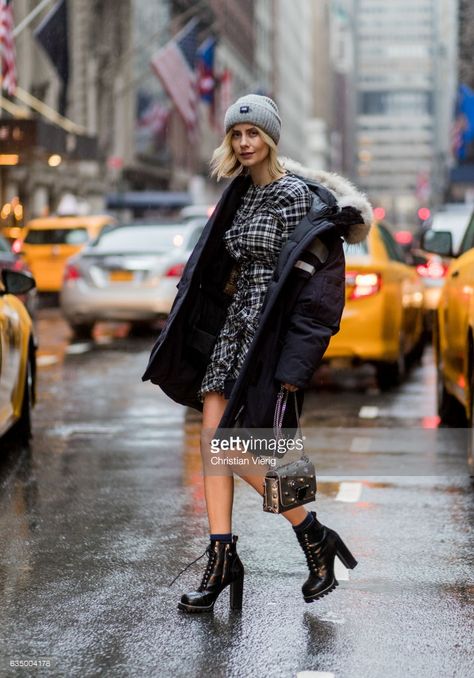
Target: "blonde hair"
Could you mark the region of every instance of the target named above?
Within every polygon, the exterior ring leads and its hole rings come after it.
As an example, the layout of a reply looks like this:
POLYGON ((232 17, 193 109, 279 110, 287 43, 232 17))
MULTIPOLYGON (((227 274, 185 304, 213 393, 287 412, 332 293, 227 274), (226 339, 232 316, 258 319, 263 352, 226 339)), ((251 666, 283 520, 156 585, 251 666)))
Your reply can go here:
MULTIPOLYGON (((210 163, 212 177, 216 177, 218 182, 223 178, 235 177, 245 172, 244 168, 237 158, 232 147, 232 135, 233 129, 231 128, 226 134, 220 146, 214 150, 210 163)), ((272 138, 261 129, 255 125, 263 141, 269 146, 268 167, 271 178, 276 178, 285 171, 278 158, 277 147, 272 138)))

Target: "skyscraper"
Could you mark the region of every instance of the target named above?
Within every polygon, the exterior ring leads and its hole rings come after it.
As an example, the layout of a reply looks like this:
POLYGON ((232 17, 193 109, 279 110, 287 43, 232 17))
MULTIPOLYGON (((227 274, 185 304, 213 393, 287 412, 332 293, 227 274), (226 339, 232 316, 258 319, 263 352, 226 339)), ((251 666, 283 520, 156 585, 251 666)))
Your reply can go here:
POLYGON ((357 0, 356 11, 357 30, 356 53, 357 87, 357 169, 358 181, 370 194, 374 200, 384 206, 393 220, 401 224, 412 220, 417 207, 441 200, 449 151, 449 142, 456 81, 457 3, 446 0, 398 0, 394 3, 383 0, 357 0))

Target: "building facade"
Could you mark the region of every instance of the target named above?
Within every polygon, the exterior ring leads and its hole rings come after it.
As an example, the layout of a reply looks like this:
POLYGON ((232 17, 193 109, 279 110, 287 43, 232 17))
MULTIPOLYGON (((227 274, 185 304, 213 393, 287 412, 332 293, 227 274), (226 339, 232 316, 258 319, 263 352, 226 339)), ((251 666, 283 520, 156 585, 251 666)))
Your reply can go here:
POLYGON ((405 224, 412 221, 418 207, 438 202, 442 199, 449 155, 448 151, 456 78, 456 4, 448 0, 401 0, 391 3, 380 0, 356 0, 355 8, 356 24, 357 120, 357 179, 375 201, 386 209, 390 218, 396 223, 405 224))
MULTIPOLYGON (((131 71, 128 56, 131 48, 130 0, 76 0, 68 3, 69 81, 65 114, 67 120, 47 120, 44 104, 53 111, 57 111, 61 83, 54 67, 34 37, 34 31, 52 8, 48 6, 18 36, 16 40, 18 90, 14 99, 37 123, 38 127, 47 124, 46 142, 20 160, 20 164, 2 171, 2 201, 9 201, 17 196, 24 208, 24 220, 55 211, 65 194, 73 194, 80 201, 86 202, 92 211, 104 210, 104 194, 114 178, 110 176, 109 159, 117 157, 123 165, 130 161, 134 154, 130 134, 133 118, 133 98, 130 94, 131 71), (63 134, 65 151, 55 165, 48 162, 48 139, 62 138, 63 134), (82 134, 90 143, 86 146, 95 152, 74 153, 82 134), (28 103, 29 93, 36 98, 28 103)), ((37 5, 36 0, 16 0, 14 7, 15 26, 25 19, 37 5)))
POLYGON ((308 135, 308 121, 311 117, 312 94, 312 56, 311 51, 312 25, 311 0, 294 0, 289 3, 284 0, 274 0, 271 4, 273 8, 275 29, 274 33, 275 47, 274 53, 275 85, 275 97, 279 107, 282 120, 282 131, 279 152, 297 161, 307 162, 308 135))

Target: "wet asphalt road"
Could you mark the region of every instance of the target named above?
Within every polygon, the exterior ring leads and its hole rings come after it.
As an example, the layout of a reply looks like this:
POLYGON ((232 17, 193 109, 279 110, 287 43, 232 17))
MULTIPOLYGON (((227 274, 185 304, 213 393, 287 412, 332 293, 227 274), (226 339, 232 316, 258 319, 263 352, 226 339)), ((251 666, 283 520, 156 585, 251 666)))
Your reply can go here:
POLYGON ((474 675, 473 634, 473 532, 474 492, 465 467, 465 432, 436 428, 432 358, 429 350, 402 387, 387 395, 377 392, 370 367, 349 371, 321 370, 318 389, 306 397, 303 425, 319 477, 317 507, 320 519, 339 532, 360 563, 350 574, 338 565, 339 588, 311 606, 303 601, 300 588, 307 575, 304 557, 288 524, 280 517, 262 513, 260 497, 241 480, 236 481, 234 532, 239 535, 239 552, 246 569, 243 612, 230 612, 227 591, 222 594, 212 615, 186 615, 175 609, 181 593, 198 585, 205 559, 190 567, 172 587, 167 586, 180 569, 203 552, 207 542, 207 523, 200 472, 199 415, 170 402, 156 387, 140 381, 153 337, 127 337, 127 327, 100 328, 95 342, 70 345, 68 331, 55 308, 40 312, 39 399, 35 414, 35 436, 29 451, 4 446, 0 471, 0 676, 32 675, 79 676, 251 677, 322 676, 355 678, 456 676, 462 678, 474 675), (49 660, 52 668, 11 668, 10 661, 49 660))

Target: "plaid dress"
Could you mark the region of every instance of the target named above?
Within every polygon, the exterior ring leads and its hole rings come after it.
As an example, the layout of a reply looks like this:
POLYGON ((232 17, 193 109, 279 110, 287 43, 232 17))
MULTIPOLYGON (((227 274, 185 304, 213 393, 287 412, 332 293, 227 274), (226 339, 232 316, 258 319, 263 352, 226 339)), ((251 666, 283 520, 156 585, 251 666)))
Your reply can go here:
POLYGON ((291 233, 309 210, 312 200, 310 191, 303 181, 291 173, 287 173, 282 178, 264 186, 250 185, 230 227, 224 234, 225 248, 240 267, 235 293, 228 308, 226 319, 217 339, 197 397, 202 401, 205 393, 213 391, 224 393, 224 382, 237 378, 257 328, 262 305, 281 249, 291 233))

